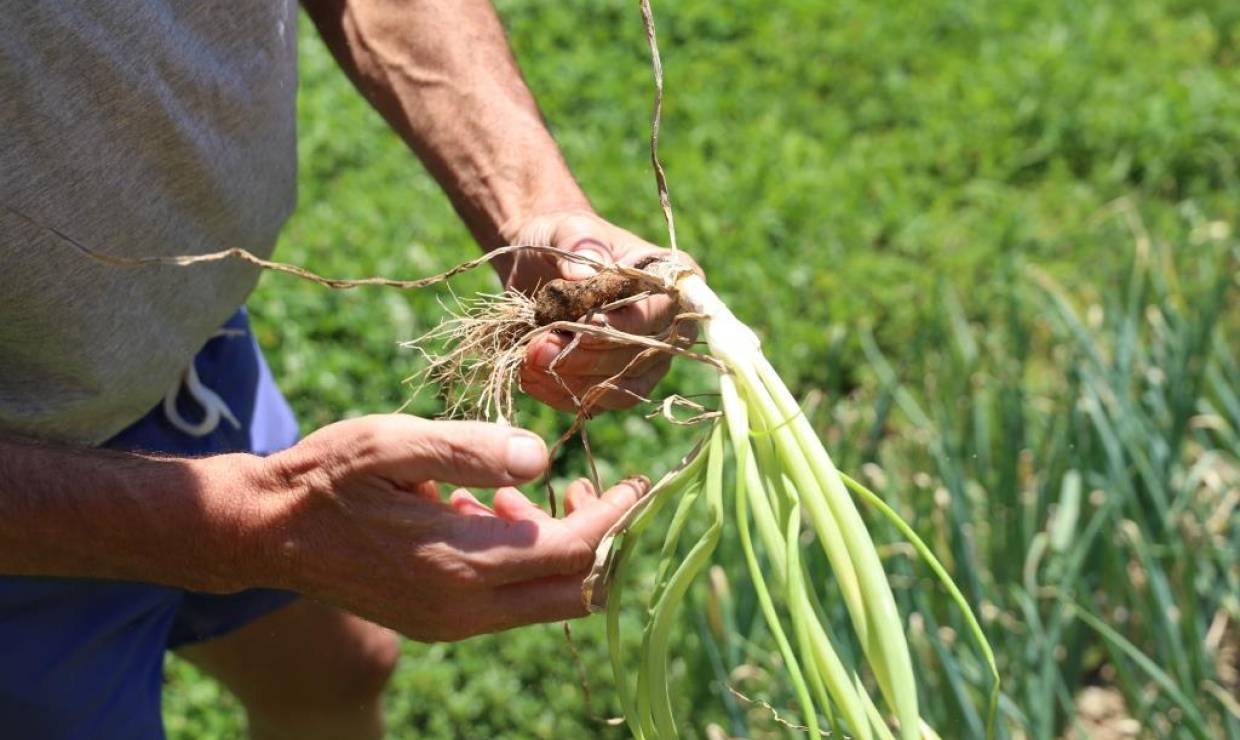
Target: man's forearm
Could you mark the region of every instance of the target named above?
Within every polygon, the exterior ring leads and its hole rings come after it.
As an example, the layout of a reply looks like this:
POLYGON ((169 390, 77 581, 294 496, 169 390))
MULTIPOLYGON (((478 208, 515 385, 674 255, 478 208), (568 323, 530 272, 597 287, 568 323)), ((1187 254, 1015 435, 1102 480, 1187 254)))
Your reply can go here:
POLYGON ((417 153, 438 180, 479 242, 488 249, 511 239, 511 228, 530 216, 557 210, 589 209, 588 201, 574 180, 545 125, 509 49, 502 26, 488 0, 430 0, 394 2, 375 0, 302 0, 338 61, 364 94, 417 153))
POLYGON ((249 585, 239 572, 248 546, 243 488, 248 455, 196 460, 154 457, 85 448, 58 447, 0 436, 0 574, 125 579, 215 591, 231 591, 249 585))

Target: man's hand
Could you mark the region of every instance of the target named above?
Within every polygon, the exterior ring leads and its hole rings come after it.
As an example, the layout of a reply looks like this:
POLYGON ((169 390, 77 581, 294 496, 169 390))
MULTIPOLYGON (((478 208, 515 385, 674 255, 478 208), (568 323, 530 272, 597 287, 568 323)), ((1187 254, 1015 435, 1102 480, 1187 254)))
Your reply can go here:
POLYGON ((258 578, 346 609, 420 640, 454 640, 532 623, 561 620, 585 615, 581 589, 601 537, 648 487, 646 479, 629 479, 598 497, 588 482, 573 483, 566 493, 567 516, 555 520, 511 486, 540 476, 549 461, 542 440, 523 430, 476 422, 430 421, 403 415, 384 415, 344 421, 319 430, 289 450, 255 462, 250 477, 256 490, 248 498, 263 510, 258 538, 269 543, 258 578), (498 488, 490 508, 461 488, 445 502, 439 495, 437 482, 498 488))
POLYGON ((511 627, 585 615, 581 587, 602 536, 649 486, 644 478, 629 479, 599 496, 583 481, 566 490, 567 516, 554 520, 510 486, 538 477, 548 465, 546 445, 523 430, 475 422, 434 422, 404 415, 381 415, 340 422, 317 431, 292 448, 266 458, 240 453, 188 459, 55 446, 0 436, 0 574, 133 580, 222 593, 260 586, 286 588, 355 613, 420 640, 448 640, 511 627), (441 502, 436 482, 499 488, 490 509, 460 489, 441 502))
MULTIPOLYGON (((672 357, 658 353, 636 361, 643 348, 615 344, 606 339, 585 334, 573 351, 560 358, 553 370, 559 381, 551 374, 551 364, 573 338, 549 333, 530 344, 521 376, 522 389, 540 400, 561 410, 574 411, 588 389, 619 374, 611 383, 619 389, 605 391, 586 411, 629 408, 650 392, 667 371, 672 357)), ((548 245, 585 256, 605 264, 635 265, 650 255, 672 257, 674 253, 645 241, 630 232, 609 223, 588 210, 572 210, 536 216, 508 229, 513 244, 548 245)), ((519 253, 516 259, 499 266, 506 287, 529 293, 553 278, 576 280, 591 276, 595 270, 587 265, 543 254, 519 253)), ((667 296, 653 296, 645 300, 608 312, 606 322, 618 330, 635 334, 656 334, 667 329, 678 309, 667 296)), ((684 252, 675 252, 674 258, 700 273, 698 265, 684 252)), ((680 338, 691 339, 696 329, 689 323, 677 327, 680 338)))

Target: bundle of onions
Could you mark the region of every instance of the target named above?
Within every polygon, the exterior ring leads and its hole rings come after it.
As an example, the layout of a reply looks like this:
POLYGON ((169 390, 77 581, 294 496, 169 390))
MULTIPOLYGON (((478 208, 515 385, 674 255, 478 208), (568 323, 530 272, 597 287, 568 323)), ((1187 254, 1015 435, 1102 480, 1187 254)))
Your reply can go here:
POLYGON ((763 354, 757 337, 741 323, 697 274, 678 274, 669 286, 684 310, 698 317, 709 352, 720 364, 719 384, 723 415, 708 437, 678 470, 663 479, 600 551, 598 570, 611 578, 607 628, 613 666, 627 723, 636 738, 662 738, 676 735, 667 685, 668 635, 690 582, 704 569, 726 525, 736 526, 755 594, 800 706, 799 712, 812 735, 819 733, 819 712, 836 732, 859 738, 893 738, 893 730, 855 670, 846 666, 833 646, 812 582, 826 575, 808 572, 801 557, 801 531, 808 526, 826 555, 871 674, 902 738, 937 736, 919 717, 916 685, 902 621, 876 548, 849 493, 849 489, 890 518, 942 581, 962 611, 992 671, 991 714, 997 701, 997 672, 989 646, 967 603, 923 541, 878 496, 838 471, 799 406, 763 354), (675 498, 677 505, 666 534, 642 645, 641 663, 634 686, 626 679, 619 645, 619 594, 634 539, 647 528, 660 508, 675 498), (679 538, 699 498, 704 498, 710 522, 706 530, 673 571, 679 538), (729 460, 734 467, 731 490, 725 490, 724 466, 729 460))

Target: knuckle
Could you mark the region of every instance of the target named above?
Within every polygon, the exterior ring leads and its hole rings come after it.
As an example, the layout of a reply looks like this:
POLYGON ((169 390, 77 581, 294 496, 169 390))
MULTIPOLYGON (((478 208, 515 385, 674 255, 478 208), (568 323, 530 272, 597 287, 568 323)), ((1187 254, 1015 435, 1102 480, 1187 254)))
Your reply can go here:
POLYGON ((482 567, 465 554, 442 542, 431 542, 416 547, 416 559, 425 564, 435 579, 443 583, 452 590, 473 590, 486 585, 488 580, 482 567))
POLYGON ((595 217, 581 213, 569 213, 560 220, 555 231, 555 237, 568 243, 574 247, 585 240, 595 240, 599 238, 599 220, 595 217))
POLYGON ((442 433, 426 436, 421 440, 423 456, 428 460, 450 470, 470 470, 479 468, 482 463, 482 457, 476 437, 473 444, 463 444, 456 437, 442 433))
POLYGON ((570 573, 582 573, 586 572, 593 566, 595 559, 595 550, 591 545, 583 540, 578 547, 573 548, 568 562, 571 568, 570 573))
POLYGON ((382 441, 383 437, 376 428, 377 425, 366 424, 360 426, 351 441, 347 457, 364 462, 373 460, 378 456, 382 448, 382 441))
POLYGON ((571 575, 586 572, 593 566, 595 559, 595 547, 583 537, 577 536, 565 542, 558 561, 561 565, 560 575, 571 575))
POLYGON ((457 584, 468 589, 477 589, 485 587, 489 584, 490 580, 484 571, 473 564, 469 563, 461 563, 451 569, 450 574, 457 584))
POLYGON ((479 447, 450 444, 445 451, 444 462, 454 470, 477 470, 487 467, 487 457, 479 447))
POLYGON ((319 494, 334 491, 348 475, 352 467, 347 457, 336 454, 333 448, 320 445, 312 440, 262 460, 256 468, 259 485, 281 491, 298 491, 308 494, 319 494))

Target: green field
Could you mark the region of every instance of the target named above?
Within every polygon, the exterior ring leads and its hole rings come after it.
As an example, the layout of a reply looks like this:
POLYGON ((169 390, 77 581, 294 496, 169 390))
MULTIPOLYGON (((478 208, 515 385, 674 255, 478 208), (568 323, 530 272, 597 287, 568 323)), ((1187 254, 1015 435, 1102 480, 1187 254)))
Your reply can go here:
MULTIPOLYGON (((1087 686, 1124 697, 1123 713, 1156 736, 1240 736, 1235 643, 1240 640, 1240 462, 1240 285, 1240 5, 1233 2, 957 2, 684 1, 656 5, 668 88, 662 151, 683 248, 694 253, 723 299, 763 337, 766 352, 805 405, 843 469, 871 482, 939 552, 984 621, 1003 673, 1002 732, 1041 739, 1088 731, 1089 709, 1076 706, 1087 686)), ((429 176, 346 82, 304 23, 300 107, 300 203, 276 256, 331 276, 416 277, 440 271, 476 254, 476 248, 429 176)), ((601 214, 656 241, 666 241, 646 152, 652 85, 640 18, 634 1, 498 2, 524 72, 571 165, 601 214)), ((261 342, 306 431, 344 416, 393 410, 408 397, 401 380, 418 369, 416 354, 397 346, 439 322, 445 290, 405 294, 377 289, 339 292, 269 274, 250 303, 261 342)), ((409 645, 388 695, 392 737, 577 737, 620 733, 591 719, 560 627, 551 625, 449 645, 409 645)), ((778 682, 734 542, 725 541, 720 554, 729 594, 701 586, 683 617, 670 678, 686 735, 703 737, 710 722, 731 734, 778 735, 768 711, 733 698, 730 685, 795 717, 787 687, 778 682)), ((886 550, 901 610, 908 615, 926 713, 945 738, 978 735, 986 683, 979 661, 945 595, 898 544, 886 550)), ((665 471, 700 433, 627 413, 598 419, 590 429, 604 477, 665 471)), ((172 661, 164 712, 172 738, 236 737, 245 723, 236 703, 186 665, 172 661)), ((574 628, 598 716, 617 714, 600 626, 595 619, 574 628)), ((699 368, 677 367, 655 395, 708 390, 711 382, 699 368)), ((554 439, 569 419, 525 403, 521 422, 554 439)), ((480 270, 452 282, 462 295, 498 285, 480 270)), ((556 464, 561 481, 583 470, 575 448, 556 464)), ((435 402, 426 395, 412 409, 433 415, 435 402)), ((899 539, 874 519, 879 542, 899 539)))

